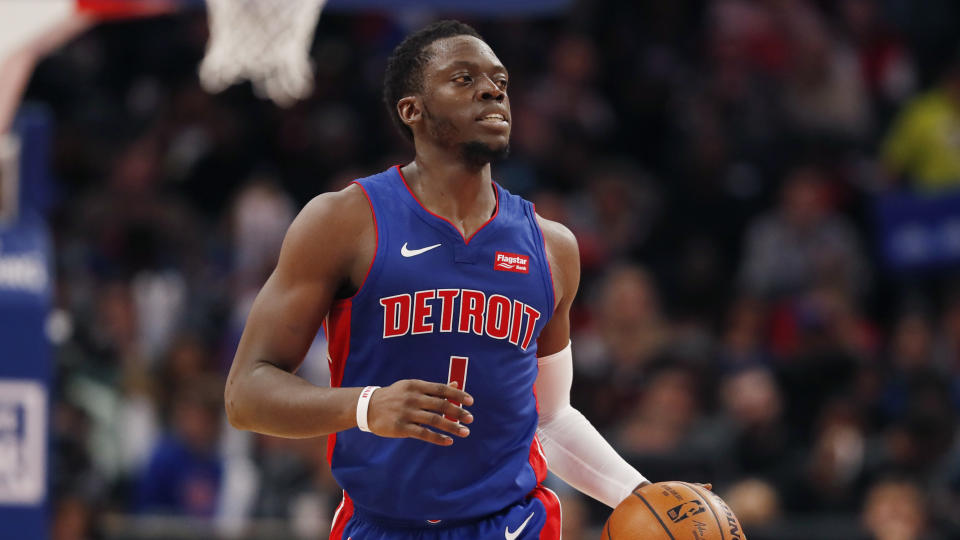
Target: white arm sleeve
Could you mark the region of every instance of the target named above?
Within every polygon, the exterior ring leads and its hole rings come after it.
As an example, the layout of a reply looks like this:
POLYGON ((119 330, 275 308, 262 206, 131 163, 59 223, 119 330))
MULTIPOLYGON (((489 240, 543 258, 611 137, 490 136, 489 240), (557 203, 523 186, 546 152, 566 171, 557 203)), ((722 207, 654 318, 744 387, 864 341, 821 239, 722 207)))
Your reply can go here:
POLYGON ((540 414, 538 435, 550 470, 573 487, 613 508, 626 498, 636 486, 645 481, 645 477, 623 459, 619 455, 585 417, 570 405, 570 392, 573 376, 571 344, 561 351, 538 359, 539 369, 536 386, 540 414))

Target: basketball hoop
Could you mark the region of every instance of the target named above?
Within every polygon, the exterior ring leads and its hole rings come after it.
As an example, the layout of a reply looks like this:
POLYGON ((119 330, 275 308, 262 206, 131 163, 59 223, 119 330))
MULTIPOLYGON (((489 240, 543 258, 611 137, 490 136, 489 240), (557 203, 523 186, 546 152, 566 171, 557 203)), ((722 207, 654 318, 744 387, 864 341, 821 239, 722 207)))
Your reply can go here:
POLYGON ((199 69, 201 83, 209 92, 219 92, 244 79, 250 79, 258 96, 269 98, 279 105, 286 107, 307 96, 313 91, 313 72, 309 51, 318 18, 326 0, 207 0, 210 34, 205 56, 199 69))

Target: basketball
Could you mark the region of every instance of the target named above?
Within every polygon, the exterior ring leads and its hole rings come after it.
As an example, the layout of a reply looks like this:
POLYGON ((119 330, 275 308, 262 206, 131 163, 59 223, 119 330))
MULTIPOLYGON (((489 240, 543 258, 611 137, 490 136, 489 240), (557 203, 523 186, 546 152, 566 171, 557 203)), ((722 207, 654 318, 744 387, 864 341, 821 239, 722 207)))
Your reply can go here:
POLYGON ((729 507, 719 496, 700 486, 682 482, 663 482, 644 486, 636 490, 616 507, 603 527, 602 540, 677 540, 681 539, 704 540, 745 540, 745 536, 738 520, 729 507))

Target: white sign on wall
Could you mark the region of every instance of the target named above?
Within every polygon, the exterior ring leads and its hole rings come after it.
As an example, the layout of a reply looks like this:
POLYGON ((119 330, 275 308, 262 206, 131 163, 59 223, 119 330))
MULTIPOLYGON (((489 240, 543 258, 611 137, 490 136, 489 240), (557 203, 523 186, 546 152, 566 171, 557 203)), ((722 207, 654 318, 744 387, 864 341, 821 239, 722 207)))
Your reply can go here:
POLYGON ((46 490, 47 418, 47 391, 39 382, 23 380, 0 379, 0 505, 37 505, 43 502, 46 490))

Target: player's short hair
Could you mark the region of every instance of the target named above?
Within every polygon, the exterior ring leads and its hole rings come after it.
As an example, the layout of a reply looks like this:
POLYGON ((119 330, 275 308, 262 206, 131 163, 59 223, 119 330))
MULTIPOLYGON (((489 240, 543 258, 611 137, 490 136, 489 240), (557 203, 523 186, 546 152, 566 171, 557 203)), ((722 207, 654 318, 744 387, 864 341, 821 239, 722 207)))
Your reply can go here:
POLYGON ((457 20, 440 20, 406 37, 393 51, 387 61, 383 86, 383 100, 389 114, 403 135, 409 140, 413 141, 413 132, 400 118, 396 106, 398 101, 406 96, 423 91, 423 68, 431 58, 427 50, 435 41, 446 38, 465 35, 483 39, 473 27, 457 20))

